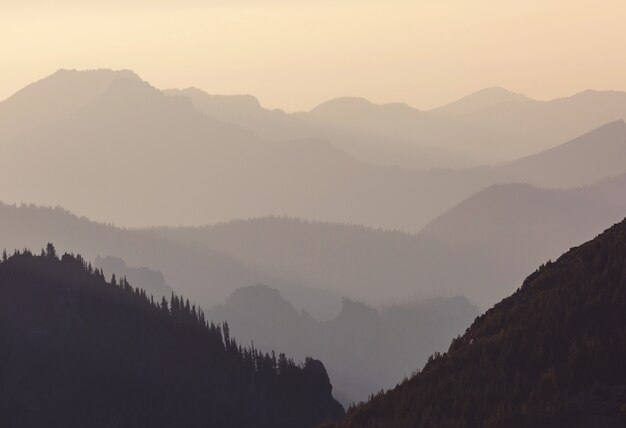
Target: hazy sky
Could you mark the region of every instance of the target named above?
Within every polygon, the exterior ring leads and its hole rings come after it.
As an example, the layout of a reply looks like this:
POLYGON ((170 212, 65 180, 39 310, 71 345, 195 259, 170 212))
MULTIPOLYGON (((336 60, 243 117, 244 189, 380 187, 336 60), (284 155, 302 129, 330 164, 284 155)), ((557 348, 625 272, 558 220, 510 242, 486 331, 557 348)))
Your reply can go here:
POLYGON ((377 102, 403 101, 419 108, 431 108, 487 86, 500 86, 541 99, 563 96, 588 88, 626 90, 626 1, 531 0, 395 0, 178 0, 112 0, 106 1, 80 0, 0 0, 0 100, 28 83, 62 68, 129 68, 159 88, 196 86, 213 93, 252 93, 265 105, 290 110, 307 109, 326 99, 346 95, 360 95, 377 102))

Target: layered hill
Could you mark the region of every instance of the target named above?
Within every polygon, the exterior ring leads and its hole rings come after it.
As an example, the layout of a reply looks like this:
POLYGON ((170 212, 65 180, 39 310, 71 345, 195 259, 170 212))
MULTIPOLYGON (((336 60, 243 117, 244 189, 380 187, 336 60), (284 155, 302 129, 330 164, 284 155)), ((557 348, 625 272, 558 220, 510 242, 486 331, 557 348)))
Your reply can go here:
POLYGON ((443 350, 456 335, 478 314, 478 310, 462 297, 430 299, 392 306, 379 310, 349 299, 343 299, 342 306, 338 314, 328 321, 320 322, 305 311, 297 309, 277 290, 261 284, 238 289, 222 304, 207 312, 207 317, 214 320, 227 321, 237 334, 237 339, 243 343, 254 341, 255 346, 263 350, 280 349, 300 360, 310 356, 321 359, 327 368, 337 397, 346 405, 366 399, 372 393, 395 386, 401 379, 411 373, 416 361, 424 363, 431 353, 443 350))
MULTIPOLYGON (((357 159, 379 166, 396 166, 421 169, 468 166, 480 161, 467 153, 457 152, 440 144, 442 139, 452 139, 452 134, 461 133, 446 126, 448 121, 435 118, 428 119, 428 115, 403 104, 377 105, 361 98, 347 97, 334 99, 320 105, 309 112, 287 113, 281 110, 269 110, 263 107, 255 97, 238 95, 228 96, 209 94, 197 88, 188 88, 181 90, 166 90, 167 95, 188 98, 198 110, 221 121, 249 129, 265 139, 280 140, 311 138, 324 139, 357 159), (416 127, 422 132, 420 136, 410 129, 416 127)), ((468 130, 466 138, 474 137, 468 130)))
POLYGON ((165 299, 155 302, 142 290, 133 288, 128 282, 106 281, 100 271, 93 271, 82 257, 65 254, 59 259, 51 244, 40 257, 25 251, 4 259, 0 265, 0 340, 2 344, 0 351, 0 418, 4 426, 19 427, 48 426, 132 427, 141 426, 164 427, 178 426, 195 427, 213 426, 234 427, 304 427, 335 419, 343 414, 343 408, 331 396, 332 387, 322 363, 308 358, 303 365, 296 365, 283 354, 278 357, 240 346, 231 336, 227 324, 217 326, 206 321, 202 311, 175 295, 170 303, 165 299))
MULTIPOLYGON (((13 183, 0 189, 0 199, 14 203, 29 202, 52 206, 59 205, 92 219, 126 226, 191 225, 270 215, 284 215, 414 232, 461 200, 491 184, 512 181, 532 182, 537 185, 576 186, 626 171, 614 161, 624 157, 625 130, 617 125, 613 132, 594 132, 582 137, 593 151, 576 149, 579 144, 568 144, 556 155, 541 152, 536 161, 460 170, 439 169, 422 171, 376 166, 359 160, 348 154, 342 144, 368 145, 368 135, 393 141, 395 133, 414 122, 412 109, 404 105, 375 106, 362 100, 343 99, 309 113, 325 123, 319 129, 355 128, 355 132, 337 131, 329 135, 306 132, 297 138, 285 131, 284 138, 268 139, 245 125, 226 121, 224 113, 208 114, 188 97, 169 96, 128 72, 94 71, 63 71, 40 81, 0 103, 0 135, 9 135, 0 142, 0 181, 13 183), (35 111, 33 121, 14 119, 31 108, 35 111), (350 108, 340 106, 358 104, 354 119, 350 108)), ((245 97, 233 103, 248 111, 254 108, 254 103, 245 97)), ((434 131, 423 137, 442 150, 434 131)), ((446 122, 440 127, 453 133, 462 128, 446 122)), ((391 144, 377 147, 384 152, 391 144)), ((468 142, 466 150, 476 152, 468 142)), ((457 139, 465 144, 468 138, 457 139)))
POLYGON ((334 291, 346 296, 372 304, 391 303, 408 298, 463 295, 484 310, 513 291, 514 284, 521 282, 527 272, 544 260, 557 258, 566 249, 591 239, 597 232, 618 221, 626 210, 626 174, 585 187, 565 190, 539 188, 525 184, 506 184, 492 186, 467 199, 429 224, 418 235, 371 229, 359 226, 316 222, 285 218, 263 218, 237 221, 202 227, 157 230, 166 237, 185 242, 206 245, 257 269, 273 272, 275 276, 334 291))
POLYGON ((431 222, 418 233, 417 237, 466 254, 474 261, 474 265, 459 264, 457 259, 449 258, 448 270, 457 272, 468 297, 483 307, 487 307, 514 290, 504 285, 522 282, 526 272, 548 259, 556 259, 564 249, 577 245, 594 237, 597 230, 601 230, 621 219, 626 209, 626 174, 588 186, 566 190, 540 188, 525 184, 508 184, 492 186, 467 199, 443 215, 431 222))
MULTIPOLYGON (((135 268, 144 267, 163 273, 165 284, 175 284, 176 292, 183 293, 204 307, 224 300, 236 288, 255 283, 260 280, 268 280, 235 260, 215 250, 197 245, 172 242, 147 231, 136 231, 90 221, 86 218, 76 216, 60 208, 48 208, 32 206, 16 206, 0 204, 0 231, 3 237, 2 247, 10 252, 14 249, 38 248, 48 241, 54 241, 60 251, 79 250, 87 259, 96 260, 98 256, 105 258, 111 256, 122 259, 123 263, 135 268)), ((99 260, 98 267, 105 268, 107 275, 113 274, 130 276, 126 268, 99 260)), ((143 283, 149 293, 160 297, 164 290, 169 297, 170 292, 159 283, 150 282, 143 283)))
POLYGON ((434 355, 420 372, 394 389, 350 410, 346 418, 334 427, 528 427, 551 427, 558 426, 581 427, 622 427, 626 422, 626 370, 622 362, 626 355, 626 290, 626 220, 609 229, 594 239, 569 251, 554 262, 548 262, 527 278, 520 289, 475 320, 464 335, 454 340, 446 354, 434 355))
POLYGON ((519 159, 501 167, 502 171, 500 177, 500 182, 511 181, 524 182, 541 186, 557 188, 564 188, 587 185, 604 178, 625 173, 621 156, 626 156, 626 123, 621 119, 604 125, 568 142, 543 152, 519 159))
MULTIPOLYGON (((222 122, 198 111, 186 98, 167 96, 142 80, 115 77, 102 92, 93 90, 94 97, 51 123, 40 124, 33 122, 30 128, 0 144, 0 182, 13 181, 14 186, 3 186, 0 198, 6 202, 30 202, 52 206, 59 205, 93 219, 125 226, 172 225, 196 224, 272 214, 282 214, 396 227, 407 226, 428 215, 414 192, 426 192, 447 205, 456 199, 456 189, 440 198, 430 190, 415 188, 422 180, 414 173, 397 169, 376 168, 357 161, 324 141, 317 139, 271 141, 260 138, 246 129, 222 122), (384 208, 391 205, 401 208, 393 211, 384 208)), ((11 123, 11 105, 37 103, 37 96, 18 93, 4 101, 7 123, 11 123)), ((41 99, 58 80, 53 76, 36 83, 28 93, 40 91, 41 99)), ((65 79, 81 81, 92 72, 65 72, 71 75, 65 79)))
POLYGON ((588 90, 566 97, 545 101, 511 97, 498 102, 482 106, 474 102, 472 108, 459 108, 460 100, 434 112, 459 121, 465 125, 488 130, 496 135, 500 134, 503 138, 499 141, 493 141, 492 148, 505 155, 520 157, 544 150, 573 139, 582 134, 610 122, 626 118, 626 93, 618 91, 602 91, 588 90))
POLYGON ((444 106, 428 111, 421 111, 401 103, 379 105, 358 97, 343 97, 330 100, 307 112, 292 114, 265 109, 252 97, 210 95, 197 89, 173 90, 168 93, 188 97, 198 109, 225 122, 236 124, 267 138, 298 138, 315 136, 326 139, 359 159, 379 165, 398 165, 409 168, 455 167, 509 161, 554 147, 610 122, 626 118, 626 93, 614 91, 587 91, 568 97, 547 101, 538 101, 498 87, 484 89, 444 106))

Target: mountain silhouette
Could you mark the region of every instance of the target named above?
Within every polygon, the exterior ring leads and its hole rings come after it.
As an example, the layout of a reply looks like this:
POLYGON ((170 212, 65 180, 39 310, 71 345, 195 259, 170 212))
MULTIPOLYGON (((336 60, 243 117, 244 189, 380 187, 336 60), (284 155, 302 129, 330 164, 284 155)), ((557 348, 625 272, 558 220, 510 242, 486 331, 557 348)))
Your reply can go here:
POLYGON ((420 372, 390 391, 377 395, 368 402, 350 410, 343 422, 327 426, 346 427, 440 427, 445 426, 522 427, 587 426, 620 427, 626 423, 626 370, 621 362, 626 356, 626 337, 623 327, 626 322, 626 280, 623 273, 626 262, 626 219, 588 242, 569 251, 554 262, 548 262, 527 278, 519 290, 476 319, 464 335, 454 340, 447 353, 434 355, 420 372))
MULTIPOLYGON (((576 186, 624 172, 614 161, 624 156, 620 145, 615 144, 622 131, 613 136, 601 132, 587 134, 584 138, 592 138, 598 152, 606 152, 597 162, 587 165, 580 159, 567 161, 575 165, 585 165, 588 172, 562 168, 561 160, 546 152, 537 156, 546 160, 467 169, 441 169, 420 171, 371 165, 356 159, 327 140, 318 138, 272 140, 260 137, 253 130, 221 121, 199 110, 189 98, 167 95, 141 80, 123 77, 112 80, 102 93, 93 89, 94 98, 52 123, 32 127, 0 144, 0 181, 13 183, 0 189, 0 200, 12 203, 30 202, 51 206, 59 205, 95 220, 125 226, 192 225, 271 215, 284 215, 416 232, 428 222, 479 190, 496 183, 519 181, 542 185, 576 186)), ((340 124, 329 124, 339 141, 358 144, 365 140, 347 138, 343 131, 353 129, 364 135, 376 136, 376 127, 390 142, 392 128, 402 129, 396 122, 406 114, 422 117, 424 113, 399 105, 375 106, 367 107, 365 129, 340 118, 340 124)), ((68 80, 83 78, 81 72, 68 72, 68 80)), ((58 80, 51 77, 51 83, 38 82, 32 89, 53 84, 58 80)), ((441 122, 442 128, 456 132, 459 128, 441 122)), ((360 112, 354 120, 361 124, 360 112)))
POLYGON ((468 324, 479 312, 463 297, 430 299, 386 307, 380 311, 357 301, 344 298, 338 314, 328 321, 320 322, 303 310, 298 311, 279 291, 266 285, 259 284, 235 290, 224 304, 218 305, 206 313, 209 319, 227 321, 237 335, 237 339, 244 344, 252 342, 261 350, 281 349, 300 360, 308 356, 322 359, 327 369, 337 397, 346 405, 365 399, 370 395, 384 388, 390 388, 412 372, 416 361, 423 364, 431 353, 445 349, 451 339, 462 331, 462 327, 468 324))
POLYGON ((25 251, 4 259, 0 265, 0 334, 3 375, 0 387, 0 419, 9 427, 49 426, 132 427, 140 426, 169 427, 179 425, 189 427, 213 426, 236 427, 304 427, 335 419, 343 415, 343 408, 331 396, 332 387, 322 363, 310 358, 298 366, 284 355, 262 353, 252 347, 243 347, 231 338, 228 324, 217 325, 207 322, 202 312, 183 298, 173 295, 170 302, 165 298, 156 301, 124 280, 107 282, 100 271, 94 271, 82 257, 65 254, 60 259, 51 243, 40 257, 25 251))
POLYGON ((136 267, 128 266, 125 261, 118 257, 108 256, 105 257, 97 256, 93 263, 95 268, 99 268, 109 277, 114 274, 118 277, 125 277, 129 282, 142 289, 147 290, 156 297, 170 296, 174 290, 166 283, 162 272, 144 267, 136 267))

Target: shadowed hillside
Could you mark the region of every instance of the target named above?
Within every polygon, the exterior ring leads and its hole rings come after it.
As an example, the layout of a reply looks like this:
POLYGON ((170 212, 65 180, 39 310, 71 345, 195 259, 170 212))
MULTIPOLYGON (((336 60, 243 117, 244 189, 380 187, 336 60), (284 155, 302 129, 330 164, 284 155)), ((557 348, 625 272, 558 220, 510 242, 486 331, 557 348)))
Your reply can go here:
POLYGON ((188 427, 306 427, 340 417, 344 410, 331 396, 332 387, 321 362, 308 358, 303 365, 296 365, 284 355, 264 354, 253 348, 243 348, 230 336, 227 324, 217 326, 206 321, 203 312, 175 295, 172 300, 153 301, 143 290, 135 289, 127 282, 105 281, 101 271, 95 271, 79 256, 65 255, 58 260, 54 247, 49 243, 46 253, 38 257, 26 252, 4 259, 0 265, 0 335, 1 347, 0 418, 6 426, 17 427, 47 426, 132 427, 142 426, 161 427, 183 426, 188 427))
POLYGON ((170 296, 173 291, 170 286, 166 283, 162 273, 160 271, 154 270, 144 267, 136 267, 128 266, 122 259, 111 256, 102 257, 98 255, 94 261, 94 267, 98 268, 104 271, 105 275, 109 276, 113 274, 119 277, 125 277, 128 281, 136 286, 145 290, 149 290, 156 297, 170 296))
POLYGON ((626 220, 609 229, 591 241, 571 250, 554 262, 549 262, 528 277, 520 289, 478 318, 464 334, 453 341, 447 353, 434 356, 420 372, 394 389, 350 410, 346 418, 334 427, 508 427, 552 427, 557 426, 580 427, 620 427, 626 425, 626 371, 623 361, 626 356, 626 294, 626 220))

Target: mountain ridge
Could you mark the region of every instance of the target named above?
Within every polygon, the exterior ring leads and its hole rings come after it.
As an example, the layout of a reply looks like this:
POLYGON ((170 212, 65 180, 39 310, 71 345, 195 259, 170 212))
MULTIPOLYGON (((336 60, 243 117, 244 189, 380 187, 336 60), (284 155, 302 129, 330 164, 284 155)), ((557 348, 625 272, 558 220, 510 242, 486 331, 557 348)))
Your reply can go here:
POLYGON ((331 396, 332 387, 322 363, 310 358, 298 366, 281 354, 278 359, 249 347, 243 348, 230 336, 228 324, 215 325, 206 321, 203 312, 179 296, 155 301, 144 292, 125 281, 106 281, 101 271, 94 271, 82 257, 65 254, 59 258, 51 243, 40 257, 25 251, 4 258, 0 265, 0 286, 3 296, 0 306, 0 336, 2 343, 3 380, 0 386, 0 417, 11 427, 54 426, 140 426, 169 427, 179 424, 189 427, 212 425, 235 427, 294 427, 310 426, 339 417, 344 410, 331 396))
POLYGON ((447 353, 434 355, 423 369, 394 389, 377 395, 368 402, 351 409, 344 420, 327 427, 441 427, 480 426, 491 427, 549 427, 558 426, 585 427, 589 426, 618 427, 626 423, 626 372, 620 362, 626 354, 626 334, 623 327, 626 322, 626 278, 623 273, 626 262, 626 219, 587 242, 570 250, 555 261, 543 265, 528 277, 517 291, 476 319, 463 335, 453 341, 447 353))

